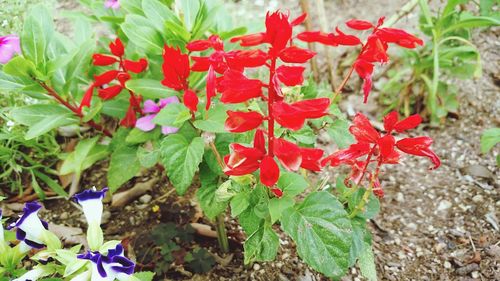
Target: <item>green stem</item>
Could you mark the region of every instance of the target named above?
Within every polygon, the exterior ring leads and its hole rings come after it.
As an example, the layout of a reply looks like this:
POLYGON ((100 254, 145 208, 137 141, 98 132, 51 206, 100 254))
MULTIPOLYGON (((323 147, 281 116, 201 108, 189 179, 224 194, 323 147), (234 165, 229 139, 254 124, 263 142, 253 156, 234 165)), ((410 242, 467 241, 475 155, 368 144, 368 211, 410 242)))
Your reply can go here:
POLYGON ((350 213, 348 217, 352 219, 353 218, 361 211, 363 210, 366 204, 367 202, 368 204, 370 194, 372 191, 372 185, 370 184, 369 188, 365 190, 365 191, 361 200, 357 205, 354 210, 350 213))
POLYGON ((216 218, 216 229, 218 242, 222 252, 224 253, 228 253, 229 251, 229 243, 226 231, 224 219, 224 215, 223 214, 219 214, 216 218))

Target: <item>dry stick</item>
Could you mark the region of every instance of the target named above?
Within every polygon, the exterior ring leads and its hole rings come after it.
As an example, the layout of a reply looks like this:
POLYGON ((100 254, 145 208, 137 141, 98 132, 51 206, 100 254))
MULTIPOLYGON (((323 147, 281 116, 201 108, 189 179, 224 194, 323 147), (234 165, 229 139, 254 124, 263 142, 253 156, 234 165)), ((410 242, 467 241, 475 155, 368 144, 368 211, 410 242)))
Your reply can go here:
MULTIPOLYGON (((49 95, 56 99, 59 103, 63 105, 70 110, 76 115, 80 118, 84 116, 83 115, 78 109, 78 108, 70 104, 61 97, 54 89, 50 87, 43 81, 33 78, 40 86, 46 90, 49 95)), ((112 133, 103 126, 94 122, 95 121, 91 120, 86 122, 84 122, 93 128, 97 130, 102 132, 105 136, 112 137, 112 133)))
MULTIPOLYGON (((326 56, 327 65, 328 67, 328 71, 330 76, 329 78, 331 85, 332 91, 335 90, 335 76, 333 64, 333 60, 331 54, 329 46, 325 45, 324 48, 324 52, 326 56)), ((328 25, 326 16, 325 11, 324 1, 322 0, 317 0, 316 7, 320 22, 320 31, 325 32, 328 30, 328 25)))
POLYGON ((393 25, 398 21, 413 11, 413 10, 418 4, 418 0, 412 0, 406 4, 395 14, 385 22, 383 26, 385 27, 389 27, 393 25))
MULTIPOLYGON (((315 81, 315 82, 319 82, 320 77, 319 76, 319 71, 317 61, 315 57, 314 57, 310 60, 311 68, 313 73, 313 77, 315 81)), ((305 13, 308 15, 310 15, 309 10, 309 1, 307 0, 300 0, 300 5, 303 13, 305 13)), ((311 31, 312 29, 312 22, 310 17, 311 16, 308 16, 305 21, 305 27, 306 31, 311 31)), ((308 45, 308 49, 315 51, 315 44, 309 41, 308 45)))

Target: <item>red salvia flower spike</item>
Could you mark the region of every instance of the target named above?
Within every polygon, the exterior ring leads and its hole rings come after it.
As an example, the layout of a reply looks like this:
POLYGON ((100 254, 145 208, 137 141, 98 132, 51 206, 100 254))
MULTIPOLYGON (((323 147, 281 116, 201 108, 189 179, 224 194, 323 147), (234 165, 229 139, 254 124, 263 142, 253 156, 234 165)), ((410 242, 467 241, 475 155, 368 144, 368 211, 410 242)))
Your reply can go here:
POLYGON ((262 82, 257 79, 249 79, 240 72, 229 69, 229 70, 224 73, 224 78, 219 84, 222 89, 223 89, 221 98, 221 102, 226 103, 239 103, 244 102, 252 98, 260 97, 262 94, 262 82))
POLYGON ((293 20, 292 20, 291 24, 292 26, 296 26, 301 24, 305 21, 307 17, 307 13, 303 13, 303 14, 293 20))
POLYGON ((384 117, 383 121, 384 125, 384 128, 387 133, 389 133, 394 129, 394 125, 398 122, 398 114, 396 111, 392 111, 384 117))
POLYGON ((106 66, 111 65, 119 61, 114 57, 106 55, 100 54, 94 54, 92 58, 93 58, 93 65, 98 66, 106 66))
POLYGON ((279 57, 283 62, 290 63, 304 63, 316 55, 316 52, 311 51, 307 49, 303 49, 295 46, 291 46, 284 49, 280 52, 279 57))
POLYGON ((418 114, 414 114, 398 122, 394 125, 394 130, 400 133, 410 129, 416 128, 422 121, 422 119, 420 115, 418 114))
POLYGON ((301 112, 301 115, 309 119, 313 119, 322 117, 328 115, 330 103, 330 98, 315 98, 317 99, 312 99, 299 101, 291 104, 294 108, 301 112))
POLYGON ((206 86, 206 110, 210 109, 211 103, 211 99, 216 96, 216 77, 214 69, 212 66, 210 66, 208 72, 206 86))
POLYGON ((354 68, 358 74, 363 80, 364 81, 363 86, 364 97, 364 101, 366 104, 372 85, 372 76, 374 65, 371 63, 362 59, 358 59, 354 64, 354 68))
POLYGON ((358 142, 376 143, 380 136, 376 129, 372 126, 368 119, 362 113, 357 113, 353 121, 353 125, 348 129, 358 142))
POLYGON ((86 91, 83 97, 78 110, 81 114, 83 107, 90 107, 93 94, 95 86, 94 82, 86 91))
POLYGON ((434 166, 429 169, 435 169, 439 167, 441 162, 438 156, 430 149, 430 145, 432 144, 433 140, 429 137, 417 137, 413 138, 407 138, 400 140, 396 143, 396 147, 400 150, 408 154, 427 157, 431 160, 434 166))
POLYGON ((193 64, 191 67, 191 71, 198 72, 204 72, 208 70, 211 64, 210 61, 211 60, 207 57, 203 57, 191 56, 192 61, 193 59, 193 64))
POLYGON ((225 130, 230 132, 237 133, 245 132, 251 130, 255 129, 261 125, 263 121, 263 117, 260 113, 253 111, 248 112, 234 111, 229 110, 227 113, 228 117, 225 122, 225 130))
POLYGON ((418 45, 422 46, 424 41, 413 35, 403 30, 394 28, 390 28, 384 27, 386 28, 381 28, 376 31, 376 35, 385 42, 390 43, 395 43, 405 48, 414 48, 418 45))
POLYGON ((281 189, 277 188, 272 188, 271 191, 277 198, 281 198, 283 195, 283 191, 281 189))
POLYGON ((321 171, 321 165, 320 161, 323 156, 324 152, 322 149, 312 148, 300 148, 300 152, 302 157, 302 161, 300 167, 301 167, 308 170, 317 172, 321 171))
POLYGON ((110 50, 112 54, 118 57, 122 57, 124 54, 124 47, 122 41, 118 38, 117 37, 115 41, 110 43, 109 46, 110 50))
POLYGON ((199 101, 198 97, 194 91, 188 89, 188 90, 185 91, 183 95, 183 104, 192 112, 196 112, 199 101))
POLYGON ((138 61, 124 60, 123 63, 124 68, 127 72, 128 71, 135 73, 139 73, 144 71, 148 66, 148 61, 145 59, 141 59, 138 61))
POLYGON ((272 156, 265 156, 261 162, 259 167, 260 169, 260 182, 266 186, 271 187, 275 185, 279 178, 280 172, 279 168, 272 156))
POLYGON ((293 143, 280 138, 276 138, 274 142, 274 153, 284 168, 290 171, 297 171, 301 165, 302 159, 302 155, 300 149, 297 145, 293 143))
POLYGON ((350 20, 345 23, 349 28, 357 30, 365 30, 370 29, 374 27, 373 24, 367 21, 361 20, 353 19, 351 20, 350 20))
POLYGON ((121 86, 124 87, 125 87, 125 83, 129 80, 131 79, 131 78, 130 74, 129 74, 125 72, 120 72, 117 76, 117 80, 119 81, 121 86))
POLYGON ((260 32, 262 33, 257 33, 240 36, 232 38, 230 41, 232 43, 240 42, 240 46, 244 47, 248 47, 255 46, 265 43, 266 35, 266 33, 260 32))
POLYGON ((99 97, 104 100, 108 100, 113 98, 115 97, 122 91, 123 87, 120 85, 114 85, 106 88, 100 89, 99 88, 98 93, 99 97))
POLYGON ((288 16, 280 11, 277 11, 273 13, 267 13, 265 23, 266 27, 266 31, 265 38, 266 42, 271 44, 272 48, 270 49, 269 53, 273 55, 277 55, 280 51, 286 47, 292 35, 292 27, 288 20, 288 16))
POLYGON ((163 57, 164 61, 162 67, 164 78, 161 83, 165 86, 178 91, 184 89, 187 85, 187 79, 189 76, 190 71, 188 55, 182 54, 179 48, 173 48, 165 45, 163 53, 163 57))
POLYGON ((232 51, 225 54, 224 57, 227 63, 230 68, 235 70, 239 69, 243 70, 244 68, 251 67, 257 67, 265 65, 268 59, 268 54, 260 50, 235 50, 237 51, 232 51))
POLYGON ((298 66, 286 66, 282 65, 276 69, 276 74, 278 78, 281 82, 287 86, 293 86, 300 85, 304 82, 303 73, 306 67, 298 66))

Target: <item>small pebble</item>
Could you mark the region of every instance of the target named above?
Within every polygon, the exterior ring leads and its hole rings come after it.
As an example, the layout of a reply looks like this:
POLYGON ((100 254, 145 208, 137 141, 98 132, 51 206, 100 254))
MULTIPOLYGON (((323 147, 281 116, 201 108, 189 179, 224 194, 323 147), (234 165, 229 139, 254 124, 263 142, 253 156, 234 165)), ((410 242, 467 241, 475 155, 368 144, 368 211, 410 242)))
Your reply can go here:
POLYGON ((253 269, 256 271, 260 270, 260 265, 256 263, 253 265, 253 269))
POLYGON ((148 194, 144 194, 146 195, 141 196, 139 199, 140 202, 144 204, 146 204, 150 202, 151 202, 152 198, 152 196, 148 194))
POLYGON ((450 269, 451 267, 452 266, 450 262, 446 261, 444 262, 444 266, 446 269, 450 269))

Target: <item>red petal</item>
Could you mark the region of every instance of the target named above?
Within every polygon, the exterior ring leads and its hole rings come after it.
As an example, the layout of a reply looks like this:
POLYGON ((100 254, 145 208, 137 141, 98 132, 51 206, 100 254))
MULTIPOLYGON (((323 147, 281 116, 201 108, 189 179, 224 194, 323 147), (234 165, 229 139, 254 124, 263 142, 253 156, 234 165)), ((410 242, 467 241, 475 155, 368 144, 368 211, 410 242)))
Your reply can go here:
POLYGON ((230 145, 232 153, 224 158, 226 165, 224 172, 228 175, 245 175, 253 172, 259 168, 259 161, 265 156, 259 149, 246 147, 236 143, 230 145))
POLYGON ((258 67, 264 65, 268 59, 268 54, 260 50, 235 50, 237 51, 232 51, 225 54, 225 58, 229 67, 235 69, 242 69, 246 67, 258 67))
POLYGON ((338 44, 337 43, 332 36, 329 35, 329 34, 318 31, 307 31, 305 32, 299 33, 297 36, 298 39, 302 41, 311 43, 313 42, 317 42, 326 45, 333 46, 337 46, 338 44))
POLYGON ((274 153, 275 155, 283 166, 285 168, 290 171, 297 171, 301 165, 302 159, 301 151, 297 145, 293 143, 280 138, 276 138, 274 142, 274 153))
POLYGON ((179 48, 174 48, 167 46, 164 47, 163 58, 164 61, 162 67, 164 76, 164 80, 162 80, 162 84, 166 86, 175 90, 181 90, 187 87, 187 80, 190 72, 188 55, 182 54, 179 48))
POLYGON ((293 20, 291 23, 292 26, 296 26, 301 24, 305 21, 307 17, 307 13, 303 13, 303 14, 293 20))
POLYGON ((353 125, 349 129, 350 133, 351 132, 358 142, 376 143, 380 136, 376 129, 372 126, 368 119, 362 114, 358 113, 355 117, 353 121, 353 125))
POLYGON ((440 165, 440 160, 438 156, 430 149, 430 145, 432 144, 433 140, 428 137, 416 137, 414 138, 406 138, 401 140, 396 143, 396 147, 402 151, 408 154, 419 156, 424 156, 429 158, 433 162, 434 166, 429 169, 437 169, 440 165))
POLYGON ((357 37, 353 35, 344 34, 339 28, 336 28, 338 35, 333 35, 334 40, 338 43, 336 44, 347 46, 355 46, 361 44, 361 40, 357 37))
POLYGON ((265 142, 264 131, 260 129, 257 129, 254 136, 253 144, 254 148, 258 149, 262 154, 263 155, 267 153, 266 151, 265 142))
POLYGON ((358 60, 365 60, 368 62, 374 62, 387 63, 388 59, 387 51, 388 45, 385 41, 382 41, 377 35, 372 35, 368 38, 367 42, 363 48, 362 52, 360 55, 358 60))
POLYGON ((357 30, 365 30, 375 27, 371 23, 367 21, 361 20, 352 19, 352 20, 347 21, 346 24, 348 27, 357 30))
POLYGON ((377 30, 376 35, 382 40, 389 43, 395 43, 403 47, 408 48, 414 48, 418 45, 423 45, 423 41, 417 37, 404 31, 404 30, 392 28, 382 28, 377 30))
POLYGON ((302 113, 300 114, 306 118, 313 119, 322 117, 328 114, 330 103, 330 98, 315 98, 317 99, 312 99, 299 101, 290 105, 302 113))
POLYGON ((115 70, 110 70, 100 75, 94 76, 95 83, 94 83, 96 87, 101 86, 107 84, 116 78, 120 72, 121 71, 115 70))
POLYGON ((83 97, 79 107, 79 112, 81 112, 83 107, 90 107, 91 101, 93 94, 93 93, 95 86, 93 83, 86 91, 83 97))
POLYGON ((392 111, 384 117, 383 122, 384 120, 384 127, 385 131, 389 133, 394 129, 394 125, 398 122, 398 114, 396 111, 392 111))
POLYGON ((136 113, 132 106, 129 106, 129 107, 125 116, 121 121, 120 124, 122 126, 130 128, 135 126, 136 120, 136 113))
POLYGON ((319 172, 321 170, 321 166, 320 162, 322 155, 323 157, 324 152, 323 150, 314 148, 300 148, 300 152, 302 156, 302 158, 301 167, 308 170, 313 171, 319 172))
POLYGON ((371 149, 370 144, 366 143, 357 143, 351 145, 346 149, 340 150, 323 159, 320 163, 324 166, 329 164, 332 166, 337 166, 344 163, 348 163, 352 162, 361 157, 369 153, 371 149))
POLYGON ((315 55, 316 55, 316 52, 311 51, 307 49, 303 49, 295 46, 291 46, 282 50, 279 55, 280 59, 284 62, 291 63, 305 63, 315 55))
POLYGON ((270 52, 276 54, 286 47, 292 35, 292 27, 288 20, 288 16, 280 11, 277 11, 273 13, 267 13, 265 25, 266 25, 266 33, 265 38, 266 42, 272 45, 270 52))
POLYGON ((412 129, 418 126, 422 121, 422 119, 420 115, 419 114, 415 114, 398 122, 394 125, 394 130, 395 130, 400 133, 407 130, 412 129))
POLYGON ((363 93, 364 97, 363 98, 363 102, 366 103, 368 99, 370 91, 371 91, 372 85, 372 81, 371 76, 363 79, 363 93))
POLYGON ((305 69, 305 67, 299 66, 286 66, 282 65, 276 69, 276 72, 277 76, 281 82, 287 86, 292 86, 301 85, 304 81, 303 77, 303 73, 305 69))
POLYGON ((275 196, 279 198, 282 197, 283 193, 281 189, 276 188, 272 188, 271 191, 275 196))
POLYGON ((360 77, 364 79, 367 77, 371 77, 372 73, 373 73, 374 65, 366 60, 365 60, 360 59, 356 60, 354 64, 354 68, 360 77))
POLYGON ((260 179, 261 183, 269 187, 274 186, 278 180, 279 179, 280 171, 278 166, 272 156, 265 156, 260 164, 260 179))
POLYGON ((257 79, 249 79, 243 75, 243 73, 229 69, 229 70, 224 73, 224 77, 219 85, 223 90, 221 98, 221 102, 226 103, 239 103, 244 102, 252 98, 260 97, 262 94, 262 82, 257 79))
POLYGON ((240 41, 240 46, 245 47, 247 47, 259 45, 265 42, 265 37, 266 39, 265 33, 261 32, 261 33, 250 34, 241 36, 235 37, 230 40, 230 42, 234 43, 240 41))
POLYGON ((110 50, 112 54, 118 57, 119 57, 123 56, 124 52, 124 48, 123 44, 119 38, 116 38, 115 42, 111 42, 109 45, 110 50))
POLYGON ((185 91, 183 95, 183 103, 190 111, 195 112, 197 111, 197 108, 199 100, 195 92, 189 89, 185 91))
POLYGON ((253 111, 248 112, 234 111, 229 110, 227 113, 228 117, 225 122, 225 130, 232 132, 239 133, 244 132, 255 129, 261 125, 263 121, 263 117, 260 113, 253 111))
POLYGON ((119 81, 123 88, 124 87, 125 89, 125 84, 129 79, 130 81, 131 77, 128 73, 124 72, 120 72, 117 76, 117 80, 119 81))
POLYGON ((215 72, 212 66, 210 66, 208 72, 206 86, 206 93, 207 97, 206 106, 206 110, 208 110, 210 108, 211 104, 211 99, 216 96, 216 77, 215 72))
POLYGON ((115 97, 122 91, 123 87, 120 85, 114 85, 103 89, 99 89, 98 92, 99 97, 102 99, 107 100, 111 99, 115 97))
POLYGON ((197 51, 204 51, 208 49, 212 46, 212 43, 208 40, 194 40, 196 41, 189 42, 186 46, 187 49, 192 52, 197 51))
POLYGON ((304 124, 306 118, 301 111, 288 104, 284 102, 275 102, 273 105, 273 111, 275 120, 282 126, 295 131, 301 129, 304 124))
POLYGON ((143 58, 138 61, 137 62, 128 60, 124 60, 123 65, 125 70, 130 71, 134 73, 139 73, 143 71, 147 68, 148 64, 148 62, 147 60, 143 58))
POLYGON ((106 55, 100 54, 94 54, 93 57, 93 64, 97 66, 107 66, 115 63, 119 61, 114 57, 106 55))
POLYGON ((378 147, 379 145, 380 154, 383 158, 387 158, 391 156, 394 151, 395 140, 393 136, 391 135, 386 135, 382 137, 377 141, 378 147))
POLYGON ((191 58, 194 62, 194 63, 191 68, 192 71, 197 72, 204 72, 208 70, 211 64, 210 65, 210 61, 208 57, 201 57, 191 56, 191 58))

